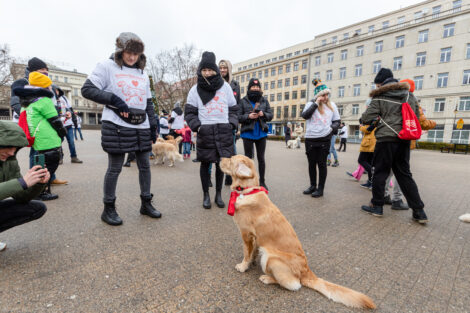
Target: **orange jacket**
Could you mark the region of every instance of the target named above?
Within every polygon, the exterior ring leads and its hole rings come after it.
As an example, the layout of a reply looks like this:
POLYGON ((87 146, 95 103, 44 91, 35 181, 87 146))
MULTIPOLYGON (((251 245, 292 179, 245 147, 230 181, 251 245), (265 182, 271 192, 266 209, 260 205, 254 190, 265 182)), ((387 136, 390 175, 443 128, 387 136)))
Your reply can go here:
POLYGON ((360 152, 374 152, 376 143, 375 133, 375 129, 371 132, 367 131, 368 126, 370 125, 360 126, 360 130, 364 135, 361 142, 360 148, 360 152))

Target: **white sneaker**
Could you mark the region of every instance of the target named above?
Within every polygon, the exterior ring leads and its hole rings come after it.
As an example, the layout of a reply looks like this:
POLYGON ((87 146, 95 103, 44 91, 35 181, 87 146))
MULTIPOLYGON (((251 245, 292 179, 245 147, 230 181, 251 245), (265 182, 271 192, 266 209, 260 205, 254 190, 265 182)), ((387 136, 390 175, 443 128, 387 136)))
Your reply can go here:
POLYGON ((6 249, 6 244, 2 242, 0 242, 0 251, 2 251, 6 249))

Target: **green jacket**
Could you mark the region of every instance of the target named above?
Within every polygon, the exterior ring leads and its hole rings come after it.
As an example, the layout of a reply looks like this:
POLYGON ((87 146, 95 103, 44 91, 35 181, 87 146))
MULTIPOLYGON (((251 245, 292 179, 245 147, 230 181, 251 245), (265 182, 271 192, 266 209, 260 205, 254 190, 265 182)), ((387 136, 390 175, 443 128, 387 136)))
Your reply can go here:
MULTIPOLYGON (((18 178, 22 177, 16 156, 16 155, 9 158, 5 161, 0 161, 0 201, 10 197, 11 197, 20 202, 24 203, 29 201, 36 197, 41 193, 45 186, 45 184, 37 184, 25 190, 24 191, 18 179, 18 178)), ((7 147, 18 147, 18 150, 23 147, 27 146, 28 142, 22 129, 15 123, 8 121, 0 121, 0 146, 7 147)))
POLYGON ((371 101, 369 106, 363 114, 361 118, 363 124, 369 125, 380 116, 381 120, 378 125, 375 131, 375 135, 377 142, 381 142, 400 141, 397 135, 402 129, 402 103, 407 102, 409 103, 416 116, 419 116, 419 108, 417 100, 413 94, 414 93, 409 92, 409 85, 406 83, 391 82, 393 83, 386 84, 370 92, 371 101))

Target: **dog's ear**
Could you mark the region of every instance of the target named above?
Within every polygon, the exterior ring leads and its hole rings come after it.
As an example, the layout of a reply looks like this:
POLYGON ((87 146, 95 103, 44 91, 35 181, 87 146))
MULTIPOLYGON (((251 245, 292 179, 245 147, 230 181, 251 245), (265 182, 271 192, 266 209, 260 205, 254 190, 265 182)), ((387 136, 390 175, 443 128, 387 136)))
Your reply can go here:
POLYGON ((253 173, 251 169, 245 163, 241 162, 237 165, 236 171, 236 175, 241 178, 251 178, 253 177, 253 173))

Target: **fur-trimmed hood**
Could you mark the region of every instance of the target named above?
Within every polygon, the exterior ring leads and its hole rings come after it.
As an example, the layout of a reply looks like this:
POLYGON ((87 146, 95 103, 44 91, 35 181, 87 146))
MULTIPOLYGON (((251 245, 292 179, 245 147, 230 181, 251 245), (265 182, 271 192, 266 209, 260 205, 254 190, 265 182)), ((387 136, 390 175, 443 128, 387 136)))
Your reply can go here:
POLYGON ((122 56, 123 52, 126 51, 136 53, 141 53, 139 59, 135 65, 135 67, 140 69, 143 71, 146 65, 146 57, 144 53, 144 44, 142 40, 135 34, 131 32, 125 32, 120 34, 116 41, 116 47, 113 58, 116 63, 121 67, 125 65, 122 56))
POLYGON ((370 96, 371 98, 383 95, 384 94, 391 91, 408 91, 410 87, 408 83, 403 83, 395 82, 397 83, 393 83, 387 84, 376 89, 370 92, 370 96))

